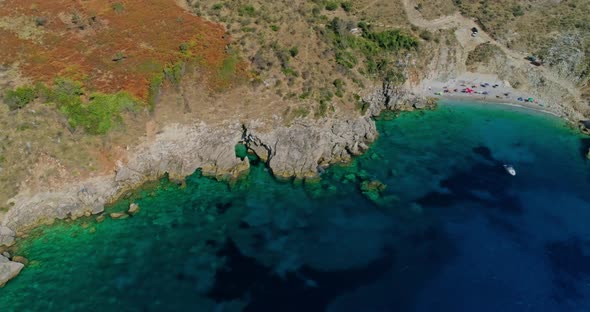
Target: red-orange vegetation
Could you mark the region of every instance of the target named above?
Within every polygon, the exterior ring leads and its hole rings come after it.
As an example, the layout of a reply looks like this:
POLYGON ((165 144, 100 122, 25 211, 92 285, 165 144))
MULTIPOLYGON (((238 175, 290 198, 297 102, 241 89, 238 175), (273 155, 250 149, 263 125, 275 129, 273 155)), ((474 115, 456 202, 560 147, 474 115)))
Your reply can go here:
POLYGON ((23 75, 35 81, 50 83, 59 75, 82 81, 88 89, 110 93, 124 90, 141 99, 147 99, 149 80, 156 74, 161 72, 166 64, 170 64, 191 56, 200 60, 211 74, 221 67, 226 56, 225 49, 228 43, 224 28, 189 13, 175 4, 174 0, 123 0, 119 1, 95 0, 6 0, 0 3, 0 20, 24 19, 36 35, 32 37, 18 32, 21 30, 0 25, 0 64, 18 64, 23 75), (185 52, 180 51, 181 44, 185 52))

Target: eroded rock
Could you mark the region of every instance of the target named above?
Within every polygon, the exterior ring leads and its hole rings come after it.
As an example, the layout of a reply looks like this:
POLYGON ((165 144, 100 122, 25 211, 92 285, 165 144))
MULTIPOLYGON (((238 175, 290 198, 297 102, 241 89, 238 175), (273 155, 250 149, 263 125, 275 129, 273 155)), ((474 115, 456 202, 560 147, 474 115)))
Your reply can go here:
POLYGON ((123 219, 128 217, 130 216, 126 213, 122 212, 116 212, 114 213, 110 213, 109 216, 113 219, 123 219))
POLYGON ((0 287, 4 287, 7 282, 18 275, 24 266, 24 264, 16 262, 11 261, 5 257, 0 255, 0 287))
POLYGON ((131 215, 133 215, 139 212, 140 208, 139 207, 136 203, 131 203, 129 206, 128 213, 131 215))
POLYGON ((282 178, 312 178, 318 176, 318 167, 329 164, 349 161, 352 156, 361 154, 368 149, 368 145, 376 139, 377 133, 374 121, 369 117, 360 117, 355 119, 343 120, 326 120, 314 121, 302 120, 292 126, 279 128, 271 132, 260 131, 254 124, 246 125, 245 141, 248 148, 258 155, 261 160, 265 160, 275 176, 282 178))
POLYGON ((20 263, 24 265, 27 265, 29 263, 28 259, 24 258, 26 257, 20 256, 14 256, 11 260, 14 262, 20 263))
POLYGON ((16 233, 9 228, 5 226, 0 226, 0 246, 4 245, 6 246, 10 246, 15 243, 14 242, 15 237, 16 233))

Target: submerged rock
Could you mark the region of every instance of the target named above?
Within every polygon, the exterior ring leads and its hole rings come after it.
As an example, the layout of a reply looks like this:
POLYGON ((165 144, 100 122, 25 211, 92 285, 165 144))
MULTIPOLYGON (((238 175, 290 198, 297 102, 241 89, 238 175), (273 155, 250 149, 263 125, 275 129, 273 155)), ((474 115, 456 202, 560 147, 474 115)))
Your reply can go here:
POLYGON ((11 261, 5 257, 0 255, 0 287, 2 287, 10 280, 18 275, 24 266, 24 264, 16 262, 11 261))
POLYGON ((130 216, 126 213, 122 212, 116 212, 114 213, 110 213, 109 216, 113 219, 123 219, 128 217, 130 216))
POLYGON ((372 181, 364 181, 362 182, 360 187, 363 194, 364 195, 369 199, 374 202, 378 202, 381 197, 387 186, 385 184, 378 180, 374 180, 372 181))
POLYGON ((24 258, 26 257, 20 256, 14 256, 12 259, 13 262, 22 263, 20 264, 27 265, 29 263, 28 259, 24 258))
POLYGON ((586 134, 590 134, 590 120, 582 120, 580 121, 579 122, 579 128, 582 132, 586 134))
POLYGON ((140 206, 135 203, 131 203, 129 207, 128 212, 131 215, 133 215, 139 212, 140 208, 138 207, 140 206))

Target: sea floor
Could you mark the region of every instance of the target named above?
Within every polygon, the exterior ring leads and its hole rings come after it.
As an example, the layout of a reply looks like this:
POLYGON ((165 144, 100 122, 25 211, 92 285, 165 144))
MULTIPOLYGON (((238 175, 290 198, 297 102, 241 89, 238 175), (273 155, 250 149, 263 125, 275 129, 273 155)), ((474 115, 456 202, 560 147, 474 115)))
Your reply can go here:
POLYGON ((277 182, 262 164, 255 164, 248 176, 232 185, 201 176, 197 171, 181 185, 163 179, 124 197, 106 212, 125 211, 131 202, 139 204, 141 212, 122 220, 85 218, 38 228, 15 246, 11 253, 26 257, 30 264, 0 292, 0 311, 424 311, 590 311, 590 165, 583 152, 590 142, 557 118, 513 107, 473 103, 445 102, 436 111, 420 111, 385 117, 377 123, 381 135, 368 152, 348 165, 329 168, 318 182, 277 182), (504 171, 503 164, 512 164, 518 173, 513 178, 504 171))

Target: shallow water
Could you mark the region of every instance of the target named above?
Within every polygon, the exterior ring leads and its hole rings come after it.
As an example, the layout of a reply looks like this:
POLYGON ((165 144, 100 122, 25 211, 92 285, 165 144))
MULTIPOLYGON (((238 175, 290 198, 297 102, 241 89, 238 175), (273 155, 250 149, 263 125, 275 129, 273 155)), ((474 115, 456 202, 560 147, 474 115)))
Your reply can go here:
POLYGON ((394 119, 377 121, 381 136, 367 153, 348 165, 328 169, 318 183, 276 182, 262 165, 253 166, 250 175, 233 186, 194 174, 183 186, 164 180, 137 191, 107 210, 111 212, 125 210, 131 201, 139 204, 141 212, 124 220, 87 218, 40 228, 18 243, 13 253, 27 257, 30 263, 21 274, 0 291, 0 311, 160 311, 169 310, 228 311, 590 311, 590 165, 583 156, 584 138, 554 118, 509 107, 447 102, 435 111, 405 113, 394 119), (367 192, 367 183, 378 179, 388 187, 376 192, 367 192), (501 165, 509 162, 518 170, 515 178, 508 175, 501 165))

